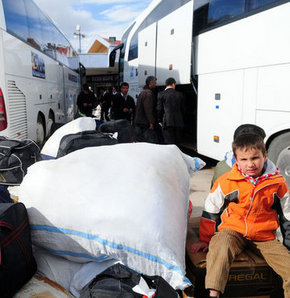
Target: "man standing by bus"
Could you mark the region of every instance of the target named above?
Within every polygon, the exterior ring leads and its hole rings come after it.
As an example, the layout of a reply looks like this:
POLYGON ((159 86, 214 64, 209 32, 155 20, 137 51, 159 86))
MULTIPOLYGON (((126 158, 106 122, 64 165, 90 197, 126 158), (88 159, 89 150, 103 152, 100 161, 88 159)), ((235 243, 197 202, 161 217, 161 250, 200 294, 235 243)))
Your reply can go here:
POLYGON ((158 143, 158 135, 155 129, 156 121, 156 98, 153 91, 156 87, 156 83, 157 79, 153 76, 148 76, 146 79, 146 84, 143 89, 143 90, 139 95, 137 101, 135 119, 135 129, 136 141, 143 142, 158 143))
POLYGON ((83 84, 83 89, 78 96, 77 100, 78 112, 77 116, 75 117, 92 117, 92 113, 93 109, 97 106, 97 100, 93 92, 90 91, 89 88, 88 84, 84 83, 86 84, 83 84))
POLYGON ((166 86, 165 90, 159 93, 158 94, 157 108, 158 122, 161 123, 162 127, 164 142, 166 144, 173 144, 178 145, 181 139, 182 129, 184 125, 183 119, 184 109, 184 101, 182 93, 175 90, 176 84, 175 79, 170 77, 165 82, 166 86))
POLYGON ((120 87, 121 92, 116 94, 113 98, 111 111, 114 119, 116 120, 121 119, 125 119, 129 121, 132 124, 135 112, 135 104, 134 100, 128 93, 129 88, 129 84, 127 82, 123 82, 120 87))

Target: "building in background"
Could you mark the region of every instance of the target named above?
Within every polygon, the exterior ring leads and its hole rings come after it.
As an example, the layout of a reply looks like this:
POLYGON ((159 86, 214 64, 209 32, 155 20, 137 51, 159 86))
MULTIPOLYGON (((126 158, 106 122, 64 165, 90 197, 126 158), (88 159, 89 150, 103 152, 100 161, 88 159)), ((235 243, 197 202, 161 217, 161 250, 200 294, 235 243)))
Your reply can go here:
POLYGON ((96 35, 93 41, 89 47, 88 52, 84 54, 79 54, 80 61, 86 69, 86 81, 91 87, 94 92, 98 94, 98 90, 102 87, 110 87, 118 85, 119 77, 119 65, 118 63, 119 59, 116 55, 114 67, 110 67, 110 54, 116 47, 120 45, 120 41, 115 38, 116 37, 103 38, 98 35, 96 35))

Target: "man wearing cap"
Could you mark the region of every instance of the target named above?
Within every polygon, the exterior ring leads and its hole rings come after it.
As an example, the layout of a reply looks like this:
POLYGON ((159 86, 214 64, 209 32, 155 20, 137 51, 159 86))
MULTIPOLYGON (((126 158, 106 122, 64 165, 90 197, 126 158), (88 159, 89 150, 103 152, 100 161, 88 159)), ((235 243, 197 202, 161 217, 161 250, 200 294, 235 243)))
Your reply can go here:
POLYGON ((156 98, 154 94, 154 90, 156 87, 156 81, 157 79, 153 76, 148 76, 146 79, 146 84, 143 89, 143 90, 139 95, 137 101, 135 119, 135 129, 136 141, 142 142, 143 141, 153 143, 158 143, 158 136, 155 130, 156 122, 156 98))

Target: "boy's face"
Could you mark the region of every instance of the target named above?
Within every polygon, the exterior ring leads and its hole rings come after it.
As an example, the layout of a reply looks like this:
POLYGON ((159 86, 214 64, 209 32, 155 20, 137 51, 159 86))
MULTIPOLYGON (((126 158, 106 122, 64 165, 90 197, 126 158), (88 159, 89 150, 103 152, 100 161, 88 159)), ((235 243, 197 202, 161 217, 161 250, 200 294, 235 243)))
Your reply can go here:
POLYGON ((238 148, 235 153, 236 157, 236 161, 239 166, 244 173, 254 178, 261 176, 263 167, 267 157, 266 158, 266 153, 263 155, 262 151, 258 149, 253 148, 251 149, 240 149, 238 148))

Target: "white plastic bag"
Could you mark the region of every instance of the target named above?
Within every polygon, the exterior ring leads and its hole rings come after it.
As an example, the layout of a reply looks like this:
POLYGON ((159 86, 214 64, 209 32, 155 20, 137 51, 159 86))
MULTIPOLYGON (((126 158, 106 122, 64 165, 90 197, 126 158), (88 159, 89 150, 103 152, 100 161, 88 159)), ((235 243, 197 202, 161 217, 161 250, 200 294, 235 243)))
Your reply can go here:
POLYGON ((96 122, 94 118, 88 117, 81 117, 67 123, 56 130, 45 143, 41 151, 41 154, 48 157, 53 157, 54 159, 57 155, 57 154, 62 137, 68 134, 72 134, 88 130, 95 130, 96 128, 96 122))
POLYGON ((118 259, 124 264, 139 272, 149 275, 160 275, 175 288, 182 289, 188 286, 189 282, 185 277, 185 244, 187 224, 187 216, 189 200, 189 171, 196 168, 194 158, 187 158, 175 145, 157 145, 145 143, 134 144, 119 144, 112 146, 92 147, 79 150, 56 160, 41 161, 31 166, 20 187, 19 194, 19 200, 25 204, 28 210, 32 233, 32 240, 35 245, 46 248, 51 252, 77 262, 99 261, 110 258, 118 259))

